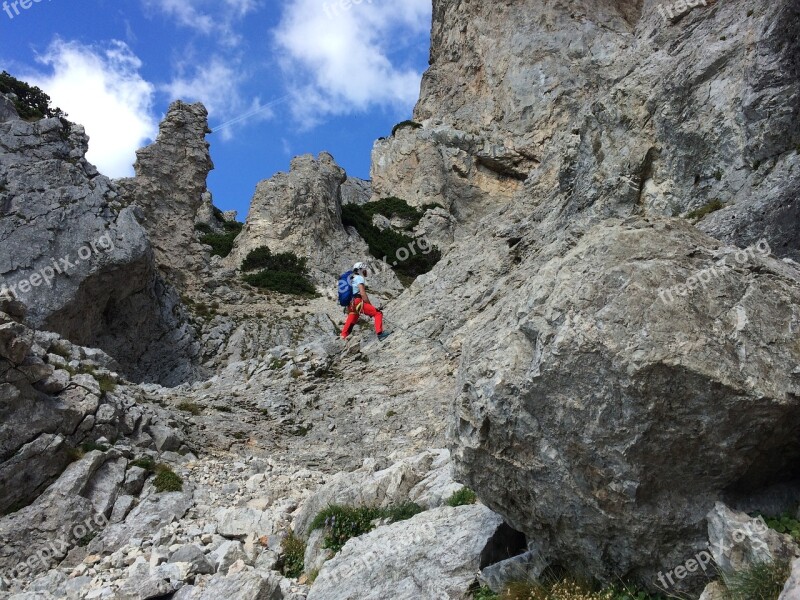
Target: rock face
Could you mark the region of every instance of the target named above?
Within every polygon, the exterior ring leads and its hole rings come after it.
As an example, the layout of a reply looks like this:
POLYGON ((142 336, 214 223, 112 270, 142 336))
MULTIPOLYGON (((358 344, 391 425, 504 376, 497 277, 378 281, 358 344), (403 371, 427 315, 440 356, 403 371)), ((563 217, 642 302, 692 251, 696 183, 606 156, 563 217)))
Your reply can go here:
POLYGON ((768 6, 749 0, 700 5, 675 20, 664 19, 656 1, 547 2, 525 1, 493 5, 436 0, 430 65, 413 119, 422 127, 407 126, 374 147, 373 194, 398 196, 416 205, 440 202, 458 221, 452 244, 435 270, 419 279, 391 310, 400 322, 413 322, 420 305, 429 310, 417 331, 460 353, 453 437, 456 478, 476 490, 482 500, 531 538, 549 545, 550 563, 607 579, 631 574, 651 586, 655 572, 681 563, 704 546, 705 516, 719 498, 733 506, 750 503, 773 483, 800 478, 795 465, 800 409, 797 374, 798 265, 766 256, 798 258, 797 181, 798 44, 787 23, 797 23, 797 3, 786 1, 768 6), (688 212, 712 205, 714 198, 726 206, 696 224, 722 241, 698 233, 688 212))
MULTIPOLYGON (((311 154, 293 158, 290 173, 280 173, 258 184, 243 231, 237 239, 232 253, 225 261, 231 268, 238 268, 251 250, 265 245, 275 253, 292 252, 301 257, 306 257, 313 279, 320 285, 335 291, 336 278, 358 261, 370 259, 366 244, 354 230, 347 231, 341 221, 342 187, 347 179, 345 171, 335 163, 332 155, 322 152, 316 160, 311 154)), ((401 287, 395 275, 388 269, 373 278, 374 286, 391 295, 399 293, 401 287)))
POLYGON ((52 118, 29 124, 14 115, 0 125, 0 235, 4 250, 0 255, 0 291, 6 290, 27 305, 30 325, 55 331, 78 345, 104 349, 116 359, 127 376, 138 380, 181 381, 192 377, 191 355, 196 351, 190 330, 184 325, 177 295, 158 278, 146 233, 138 223, 136 208, 121 208, 113 184, 84 159, 89 143, 83 128, 52 118))
POLYGON ((143 214, 142 223, 153 246, 157 265, 168 281, 181 287, 186 284, 187 274, 198 270, 203 266, 204 254, 197 240, 194 223, 202 206, 210 202, 206 186, 207 177, 213 166, 205 135, 209 132, 206 108, 201 104, 188 104, 178 101, 172 104, 160 126, 158 138, 153 144, 138 151, 135 166, 136 177, 116 181, 123 201, 141 207, 143 214))
POLYGON ((389 597, 399 600, 423 598, 433 600, 464 599, 477 571, 492 553, 493 540, 503 526, 501 519, 484 506, 474 505, 455 508, 446 507, 425 512, 409 520, 381 527, 366 535, 350 540, 338 554, 324 565, 308 596, 308 600, 375 600, 389 597))
POLYGON ((515 324, 501 336, 475 336, 465 345, 459 377, 455 434, 457 475, 517 528, 540 540, 547 537, 555 560, 589 574, 611 577, 615 571, 649 579, 656 564, 679 564, 702 546, 705 513, 718 497, 739 503, 775 483, 796 478, 800 419, 800 383, 792 372, 800 357, 794 331, 799 320, 800 270, 772 258, 726 248, 683 223, 610 220, 589 230, 569 252, 540 264, 536 277, 512 283, 520 301, 489 307, 484 317, 494 323, 515 324), (688 281, 691 291, 669 291, 688 281))
POLYGON ((353 204, 361 205, 369 202, 372 194, 372 187, 370 181, 348 176, 347 180, 341 185, 341 201, 342 205, 353 204))

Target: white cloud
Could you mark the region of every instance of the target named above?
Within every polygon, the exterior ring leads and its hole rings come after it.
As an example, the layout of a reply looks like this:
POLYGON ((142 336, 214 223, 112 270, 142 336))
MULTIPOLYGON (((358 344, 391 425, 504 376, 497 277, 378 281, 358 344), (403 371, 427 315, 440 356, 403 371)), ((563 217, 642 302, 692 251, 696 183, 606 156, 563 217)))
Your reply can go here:
POLYGON ((375 105, 411 109, 418 98, 421 72, 392 59, 401 39, 408 38, 419 43, 429 33, 431 8, 430 0, 373 0, 351 1, 348 9, 341 0, 287 0, 281 22, 275 32, 275 43, 282 56, 281 63, 294 95, 293 111, 295 116, 309 124, 327 114, 344 114, 363 110, 375 105))
POLYGON ((219 36, 218 40, 225 46, 237 46, 241 41, 241 37, 235 33, 235 24, 244 17, 258 8, 259 4, 258 0, 225 0, 221 2, 216 0, 150 0, 142 0, 145 7, 152 10, 157 10, 176 21, 181 26, 189 28, 206 35, 214 34, 219 36))
POLYGON ((245 100, 239 90, 246 77, 237 62, 229 62, 218 57, 192 69, 190 74, 182 74, 163 87, 163 91, 172 99, 203 102, 209 112, 209 118, 211 126, 215 132, 221 133, 223 139, 231 139, 234 125, 255 119, 263 120, 273 117, 274 113, 271 108, 275 103, 262 104, 260 99, 245 100))
POLYGON ((87 159, 98 167, 101 172, 110 177, 132 176, 135 151, 157 135, 158 123, 152 113, 155 88, 138 74, 142 63, 122 41, 113 41, 102 47, 85 46, 77 42, 68 42, 56 39, 44 54, 37 57, 37 61, 49 67, 53 71, 48 74, 37 73, 26 74, 24 78, 50 95, 54 104, 69 114, 70 120, 84 126, 90 138, 87 159))

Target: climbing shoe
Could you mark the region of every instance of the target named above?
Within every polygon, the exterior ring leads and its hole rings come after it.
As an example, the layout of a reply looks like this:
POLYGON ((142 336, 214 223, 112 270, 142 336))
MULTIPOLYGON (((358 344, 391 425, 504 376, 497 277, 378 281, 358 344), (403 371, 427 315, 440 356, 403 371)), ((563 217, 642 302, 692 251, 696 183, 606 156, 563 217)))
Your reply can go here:
POLYGON ((377 335, 379 341, 383 341, 391 335, 391 333, 383 332, 377 335))

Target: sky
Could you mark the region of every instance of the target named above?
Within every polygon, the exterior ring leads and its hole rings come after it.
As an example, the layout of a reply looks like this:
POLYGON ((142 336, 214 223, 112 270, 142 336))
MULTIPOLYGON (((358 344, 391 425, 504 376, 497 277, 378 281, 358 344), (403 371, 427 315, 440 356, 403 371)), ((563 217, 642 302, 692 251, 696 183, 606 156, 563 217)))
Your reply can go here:
POLYGON ((349 175, 369 179, 370 152, 376 138, 390 134, 393 125, 410 117, 418 96, 422 73, 427 68, 430 39, 431 0, 7 0, 0 5, 0 69, 43 89, 71 120, 84 125, 90 138, 88 159, 105 175, 114 178, 132 175, 136 149, 151 143, 172 100, 202 101, 209 111, 211 154, 216 168, 208 177, 215 204, 224 210, 237 210, 243 221, 257 182, 289 168, 292 156, 329 150, 349 175))

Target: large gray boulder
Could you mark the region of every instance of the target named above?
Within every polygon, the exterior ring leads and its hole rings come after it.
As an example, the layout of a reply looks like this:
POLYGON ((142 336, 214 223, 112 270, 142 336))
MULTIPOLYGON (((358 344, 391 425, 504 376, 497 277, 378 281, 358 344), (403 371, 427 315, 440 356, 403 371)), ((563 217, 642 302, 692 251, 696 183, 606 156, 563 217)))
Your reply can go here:
POLYGON ((501 518, 483 505, 474 505, 454 508, 446 507, 426 511, 409 520, 378 528, 367 534, 350 540, 336 556, 324 564, 311 589, 308 600, 374 600, 385 598, 408 600, 423 598, 431 600, 449 600, 464 599, 480 568, 507 556, 496 556, 494 547, 502 536, 505 527, 501 518))
POLYGON ((511 274, 498 289, 515 289, 516 302, 502 302, 486 309, 482 319, 494 324, 490 335, 468 334, 463 351, 454 424, 456 478, 476 490, 480 498, 516 528, 549 545, 550 558, 583 574, 609 579, 630 574, 650 583, 660 567, 671 568, 704 548, 706 514, 722 496, 734 504, 748 502, 775 483, 793 479, 800 455, 800 385, 796 373, 800 350, 793 334, 800 304, 800 269, 753 249, 739 250, 722 246, 682 221, 609 220, 591 229, 565 253, 538 263, 538 269, 511 274))
POLYGON ((450 454, 447 450, 432 450, 399 461, 384 469, 376 469, 375 461, 367 459, 362 467, 353 472, 336 474, 309 498, 305 501, 294 520, 294 531, 305 538, 310 533, 309 528, 315 517, 327 507, 334 504, 357 507, 386 507, 414 501, 425 509, 440 506, 454 493, 463 487, 452 480, 450 454))

